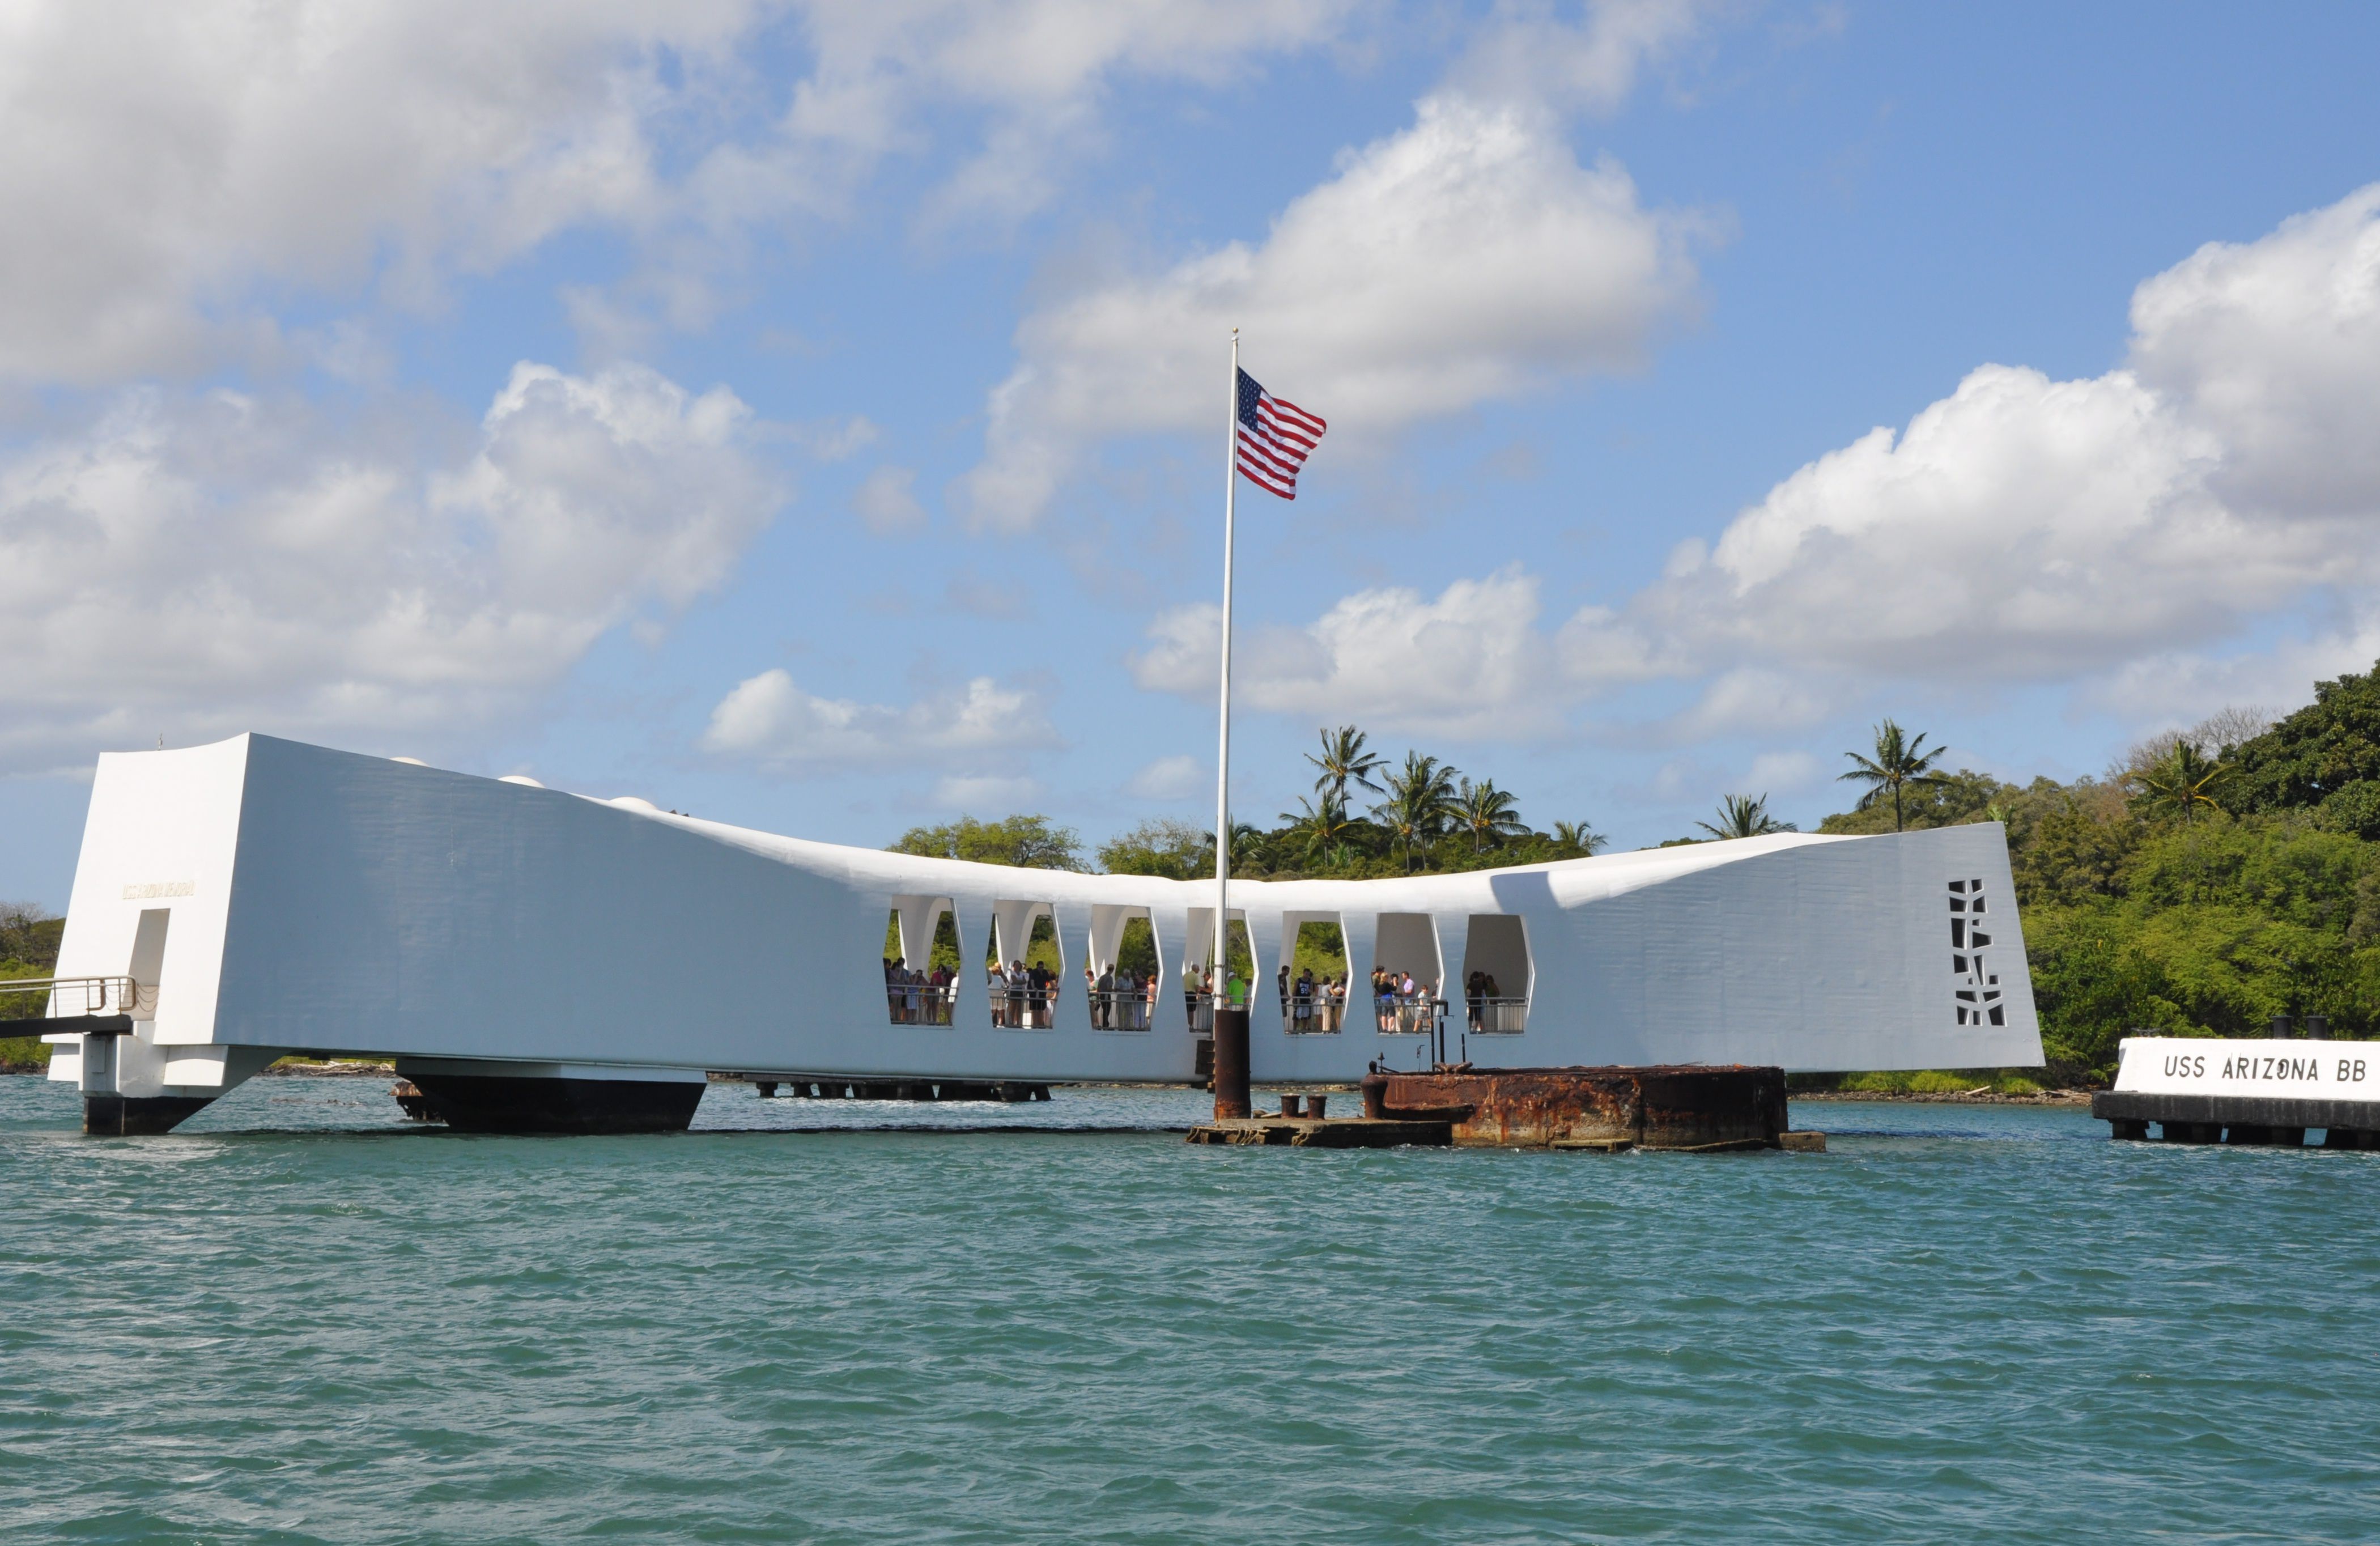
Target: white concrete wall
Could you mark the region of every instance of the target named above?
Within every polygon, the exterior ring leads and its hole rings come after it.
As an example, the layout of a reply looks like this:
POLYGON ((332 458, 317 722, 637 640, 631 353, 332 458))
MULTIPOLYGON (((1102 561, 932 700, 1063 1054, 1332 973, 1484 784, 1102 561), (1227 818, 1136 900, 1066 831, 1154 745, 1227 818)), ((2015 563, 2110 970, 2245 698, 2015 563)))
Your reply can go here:
MULTIPOLYGON (((856 1074, 1185 1079, 1196 1057, 1184 1020, 1177 968, 1212 883, 1002 869, 818 844, 257 736, 189 750, 113 755, 101 761, 60 972, 122 972, 142 907, 174 906, 155 1041, 412 1055, 856 1074), (888 1026, 880 968, 888 911, 907 899, 950 898, 965 956, 954 1026, 888 1026), (993 1029, 978 968, 994 916, 1024 902, 1050 904, 1068 966, 1056 1029, 993 1029), (1093 1031, 1085 1010, 1079 968, 1109 907, 1148 909, 1166 977, 1150 1032, 1093 1031), (188 883, 169 903, 125 891, 188 883)), ((1353 1078, 1378 1055, 1407 1066, 1426 1054, 1415 1039, 1377 1037, 1361 992, 1388 914, 1426 914, 1440 957, 1459 973, 1473 915, 1518 914, 1528 930, 1536 990, 1525 1035, 1472 1041, 1471 1055, 1505 1065, 1747 1061, 1824 1069, 2026 1065, 2041 1058, 2000 829, 1980 825, 1896 837, 1755 839, 1490 872, 1365 882, 1233 883, 1259 956, 1251 1062, 1257 1079, 1353 1078), (1357 992, 1342 1034, 1288 1036, 1271 990, 1286 919, 1320 913, 1342 919, 1357 992), (1950 878, 1980 878, 1993 899, 2005 1026, 1956 1026, 1945 887, 1950 878)))

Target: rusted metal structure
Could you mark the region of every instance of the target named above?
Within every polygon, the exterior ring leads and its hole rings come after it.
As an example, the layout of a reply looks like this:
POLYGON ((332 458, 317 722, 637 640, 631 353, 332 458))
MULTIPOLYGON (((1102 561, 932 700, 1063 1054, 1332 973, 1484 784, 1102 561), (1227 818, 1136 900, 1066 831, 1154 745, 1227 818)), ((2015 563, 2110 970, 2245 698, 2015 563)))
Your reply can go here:
POLYGON ((1384 1121, 1446 1121, 1454 1144, 1511 1147, 1566 1147, 1705 1151, 1782 1147, 1789 1125, 1784 1071, 1776 1066, 1675 1066, 1476 1069, 1374 1073, 1362 1083, 1365 1114, 1384 1121))

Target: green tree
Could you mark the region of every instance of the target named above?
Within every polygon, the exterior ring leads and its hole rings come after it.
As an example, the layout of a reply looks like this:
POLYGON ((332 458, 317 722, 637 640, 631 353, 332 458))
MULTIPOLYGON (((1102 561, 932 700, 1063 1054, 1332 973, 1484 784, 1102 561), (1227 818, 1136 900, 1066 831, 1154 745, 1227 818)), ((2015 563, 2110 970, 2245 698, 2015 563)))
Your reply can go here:
POLYGON ((1212 836, 1194 823, 1170 819, 1151 819, 1116 834, 1098 848, 1097 857, 1101 869, 1110 873, 1160 876, 1176 880, 1193 880, 1214 873, 1214 858, 1212 836))
POLYGON ((1079 856, 1081 843, 1075 829, 1054 825, 1047 817, 1037 814, 1016 814, 990 823, 965 815, 947 825, 914 827, 889 847, 892 852, 1026 868, 1075 870, 1083 868, 1079 856))
POLYGON ((1452 822, 1470 834, 1475 855, 1491 844, 1500 844, 1504 839, 1526 834, 1529 829, 1519 820, 1517 803, 1510 793, 1500 789, 1490 780, 1484 779, 1475 784, 1466 777, 1461 780, 1453 800, 1452 822))
POLYGON ((1594 832, 1587 822, 1556 821, 1551 836, 1554 846, 1562 851, 1560 857, 1591 857, 1607 845, 1608 840, 1603 834, 1594 832))
POLYGON ((1408 751, 1403 765, 1382 779, 1386 798, 1373 809, 1373 815, 1388 832, 1403 858, 1406 872, 1412 871, 1415 856, 1442 834, 1452 816, 1456 800, 1457 770, 1416 751, 1408 751))
POLYGON ((2380 780, 2380 665, 2372 672, 2314 684, 2314 701, 2237 747, 2232 758, 2240 773, 2233 802, 2242 811, 2265 811, 2319 806, 2350 784, 2380 780))
POLYGON ((2210 758, 2187 739, 2177 737, 2164 757, 2140 773, 2141 791, 2132 803, 2143 815, 2177 816, 2189 822, 2202 813, 2221 809, 2219 796, 2236 779, 2238 771, 2233 764, 2210 758))
MULTIPOLYGON (((1937 782, 1903 789, 1900 830, 1913 831, 1960 824, 1978 820, 2002 819, 2010 813, 2022 791, 1988 774, 1963 768, 1955 773, 1937 775, 1937 782), (2002 811, 1999 818, 1990 814, 1996 806, 2002 811)), ((1866 834, 1894 831, 1895 813, 1888 802, 1882 802, 1826 817, 1816 830, 1831 834, 1866 834)))
POLYGON ((1288 824, 1274 835, 1273 847, 1311 859, 1345 846, 1359 822, 1349 815, 1342 802, 1325 791, 1315 801, 1300 797, 1298 812, 1281 812, 1281 820, 1288 824))
POLYGON ((1925 734, 1909 738, 1894 720, 1888 718, 1876 727, 1875 754, 1872 758, 1856 751, 1844 753, 1855 768, 1838 776, 1840 781, 1864 783, 1870 785, 1857 806, 1864 810, 1888 799, 1894 817, 1894 831, 1903 831, 1903 790, 1912 787, 1925 787, 1944 782, 1944 776, 1932 770, 1946 749, 1925 749, 1925 734))
POLYGON ((1305 760, 1321 771, 1314 784, 1316 793, 1335 799, 1343 809, 1348 801, 1350 785, 1378 793, 1382 791, 1373 776, 1387 762, 1383 756, 1366 750, 1366 735, 1352 724, 1318 731, 1322 755, 1305 754, 1305 760))
POLYGON ((1719 823, 1697 822, 1698 826, 1717 838, 1732 839, 1797 831, 1792 823, 1778 822, 1767 810, 1765 793, 1758 797, 1731 794, 1724 797, 1718 809, 1719 823))

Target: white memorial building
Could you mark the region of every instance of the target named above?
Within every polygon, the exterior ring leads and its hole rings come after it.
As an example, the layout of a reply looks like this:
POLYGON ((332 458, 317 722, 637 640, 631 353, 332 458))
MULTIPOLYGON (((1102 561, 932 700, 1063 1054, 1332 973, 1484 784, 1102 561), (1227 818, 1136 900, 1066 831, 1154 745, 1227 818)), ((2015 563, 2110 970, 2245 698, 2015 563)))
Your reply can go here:
MULTIPOLYGON (((1006 868, 805 841, 668 813, 637 798, 602 799, 252 735, 187 749, 110 754, 100 759, 49 1013, 59 1021, 51 1076, 96 1095, 189 1112, 287 1053, 393 1055, 406 1077, 516 1090, 559 1084, 679 1087, 691 1106, 707 1072, 1077 1081, 1188 1081, 1198 1068, 1199 983, 1213 934, 1214 883, 1006 868), (1040 919, 1062 959, 1051 992, 1026 1004, 990 980, 983 963, 1020 959, 1040 919), (887 988, 888 925, 906 967, 924 971, 933 939, 955 936, 961 966, 949 993, 887 988), (1155 990, 1099 997, 1129 931, 1158 968, 1155 990)), ((1781 834, 1475 872, 1382 880, 1233 882, 1229 898, 1254 957, 1250 1065, 1257 1082, 1340 1081, 1461 1054, 1480 1066, 1755 1063, 1806 1070, 2034 1065, 2042 1056, 2001 827, 1985 823, 1881 837, 1781 834), (1351 981, 1343 1016, 1300 1015, 1276 992, 1283 956, 1305 923, 1336 925, 1351 981), (1410 975, 1445 1006, 1379 1013, 1368 988, 1374 967, 1410 975), (1494 979, 1492 1002, 1465 998, 1474 972, 1494 979)))

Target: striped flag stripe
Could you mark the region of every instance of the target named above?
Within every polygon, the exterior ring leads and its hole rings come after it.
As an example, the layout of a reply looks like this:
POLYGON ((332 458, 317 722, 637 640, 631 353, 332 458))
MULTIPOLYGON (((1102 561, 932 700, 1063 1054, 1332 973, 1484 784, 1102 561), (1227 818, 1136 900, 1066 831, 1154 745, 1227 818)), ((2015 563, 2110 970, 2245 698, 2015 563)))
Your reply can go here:
POLYGON ((1294 499, 1296 476, 1328 428, 1325 420, 1269 394, 1243 371, 1237 376, 1235 451, 1234 463, 1237 471, 1262 488, 1284 499, 1294 499))
POLYGON ((1303 461, 1303 456, 1284 456, 1275 448, 1244 432, 1239 437, 1243 455, 1261 461, 1278 474, 1293 479, 1303 461))

